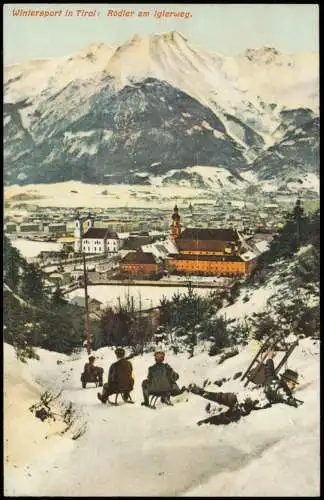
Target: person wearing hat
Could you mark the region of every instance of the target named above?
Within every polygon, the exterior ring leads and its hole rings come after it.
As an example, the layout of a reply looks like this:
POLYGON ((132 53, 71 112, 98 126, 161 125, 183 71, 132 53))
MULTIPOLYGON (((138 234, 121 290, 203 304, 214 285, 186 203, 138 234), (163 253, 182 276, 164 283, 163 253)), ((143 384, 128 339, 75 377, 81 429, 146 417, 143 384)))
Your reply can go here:
POLYGON ((102 394, 97 393, 97 396, 100 401, 105 404, 109 402, 109 396, 113 394, 121 394, 124 401, 126 402, 133 403, 130 394, 134 387, 133 368, 129 360, 125 359, 125 351, 122 347, 115 350, 117 361, 110 366, 108 374, 108 382, 104 384, 102 394))
POLYGON ((149 396, 152 395, 160 396, 163 403, 171 405, 170 396, 174 396, 183 392, 178 386, 176 382, 180 376, 171 368, 170 364, 164 363, 165 355, 164 351, 156 351, 154 354, 155 364, 149 367, 147 379, 142 382, 142 388, 144 401, 142 403, 143 406, 149 406, 149 396))
POLYGON ((300 401, 293 397, 292 393, 298 383, 298 373, 292 370, 288 369, 283 373, 279 379, 275 371, 273 361, 270 357, 266 363, 265 368, 266 378, 264 388, 264 392, 266 397, 270 404, 280 403, 284 403, 293 406, 297 407, 300 401))
POLYGON ((96 366, 94 364, 96 357, 92 355, 88 357, 88 363, 85 364, 83 372, 81 375, 82 388, 86 388, 86 384, 89 382, 94 382, 100 386, 100 387, 103 386, 103 373, 104 371, 102 367, 96 366))
POLYGON ((281 378, 286 384, 291 391, 293 391, 295 388, 298 383, 299 385, 298 378, 298 373, 292 370, 288 369, 281 375, 281 378))

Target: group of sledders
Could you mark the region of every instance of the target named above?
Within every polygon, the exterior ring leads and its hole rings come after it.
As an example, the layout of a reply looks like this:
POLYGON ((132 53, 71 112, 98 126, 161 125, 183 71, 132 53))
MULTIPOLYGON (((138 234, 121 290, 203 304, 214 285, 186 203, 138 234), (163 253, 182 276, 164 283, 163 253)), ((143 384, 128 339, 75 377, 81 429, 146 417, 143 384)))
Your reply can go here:
MULTIPOLYGON (((265 362, 265 383, 257 395, 258 399, 254 399, 245 395, 244 399, 232 392, 210 392, 194 384, 180 388, 177 383, 179 376, 168 363, 165 363, 165 353, 157 350, 154 354, 155 364, 149 367, 147 377, 142 383, 143 401, 142 406, 153 408, 158 400, 167 405, 172 405, 171 397, 177 396, 187 391, 219 404, 228 408, 228 410, 198 422, 199 425, 203 423, 211 423, 217 425, 223 425, 239 420, 242 416, 246 416, 253 410, 268 408, 277 403, 283 403, 297 407, 303 402, 292 396, 298 382, 298 373, 288 368, 280 377, 276 374, 273 361, 274 354, 265 362)), ((103 368, 95 365, 95 356, 89 356, 89 362, 85 364, 81 377, 82 387, 85 388, 88 382, 94 382, 102 388, 102 393, 98 392, 97 396, 101 403, 116 405, 119 394, 125 403, 134 403, 130 395, 134 387, 133 368, 132 363, 125 356, 125 349, 118 348, 114 351, 117 359, 110 367, 108 373, 108 381, 103 384, 103 368), (111 395, 115 395, 115 402, 108 400, 111 395)))

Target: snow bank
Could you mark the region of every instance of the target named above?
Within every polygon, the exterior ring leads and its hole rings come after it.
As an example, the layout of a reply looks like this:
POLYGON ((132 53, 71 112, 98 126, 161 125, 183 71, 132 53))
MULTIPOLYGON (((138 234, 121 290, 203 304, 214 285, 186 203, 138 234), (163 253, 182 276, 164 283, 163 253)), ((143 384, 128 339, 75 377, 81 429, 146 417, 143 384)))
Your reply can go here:
MULTIPOLYGON (((301 341, 289 360, 289 368, 298 369, 300 376, 297 397, 306 401, 299 409, 283 405, 252 413, 238 422, 227 426, 196 425, 197 421, 208 416, 205 408, 208 401, 188 392, 174 399, 174 407, 160 407, 155 411, 141 407, 141 381, 146 377, 148 368, 153 362, 153 354, 145 354, 132 359, 135 378, 135 387, 133 393, 134 405, 122 404, 118 407, 104 406, 97 400, 95 387, 90 385, 85 390, 81 389, 80 374, 87 357, 83 351, 79 356, 68 357, 38 349, 41 361, 31 360, 25 368, 24 384, 37 379, 47 389, 61 388, 65 398, 81 409, 87 421, 87 432, 71 445, 62 444, 59 455, 52 447, 41 447, 39 441, 33 445, 39 455, 39 460, 28 461, 30 476, 20 461, 13 475, 7 464, 5 472, 6 491, 8 495, 59 496, 238 496, 246 495, 272 496, 317 496, 319 492, 319 375, 319 343, 308 339, 301 341)), ((201 385, 206 381, 208 391, 234 391, 239 394, 243 391, 242 381, 232 378, 236 372, 244 370, 256 351, 250 343, 236 356, 218 365, 219 356, 210 357, 203 351, 190 359, 184 354, 175 355, 167 352, 166 360, 180 375, 179 386, 194 383, 201 385), (228 379, 220 389, 213 382, 221 377, 228 379)), ((112 348, 105 347, 95 352, 97 364, 104 368, 106 378, 108 368, 115 358, 112 348)), ((16 383, 11 376, 18 362, 14 364, 5 350, 5 359, 8 390, 11 394, 16 383)), ((28 410, 20 413, 18 427, 29 430, 32 424, 41 428, 48 424, 37 421, 27 422, 28 410)), ((35 428, 32 432, 23 432, 25 447, 29 449, 33 440, 41 435, 35 428)), ((5 420, 5 434, 13 447, 17 435, 8 432, 10 421, 5 420)), ((35 388, 35 397, 19 392, 26 407, 39 395, 35 388)))
POLYGON ((26 494, 25 486, 32 476, 33 467, 46 464, 48 460, 70 448, 72 442, 58 434, 65 428, 61 420, 43 422, 30 412, 29 408, 39 400, 42 389, 34 380, 28 366, 17 360, 13 347, 5 344, 4 349, 4 453, 5 494, 16 495, 26 494))

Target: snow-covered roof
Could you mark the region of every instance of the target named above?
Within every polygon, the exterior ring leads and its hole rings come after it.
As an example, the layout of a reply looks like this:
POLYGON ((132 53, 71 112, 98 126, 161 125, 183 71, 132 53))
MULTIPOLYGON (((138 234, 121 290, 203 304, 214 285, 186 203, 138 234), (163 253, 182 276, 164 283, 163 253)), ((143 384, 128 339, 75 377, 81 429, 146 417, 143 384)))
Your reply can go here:
POLYGON ((241 253, 240 256, 244 261, 249 261, 256 258, 257 256, 257 254, 251 251, 246 251, 248 252, 241 253))
POLYGON ((269 250, 270 246, 270 245, 269 241, 261 240, 263 241, 258 241, 254 243, 254 245, 258 251, 258 252, 263 253, 269 250))

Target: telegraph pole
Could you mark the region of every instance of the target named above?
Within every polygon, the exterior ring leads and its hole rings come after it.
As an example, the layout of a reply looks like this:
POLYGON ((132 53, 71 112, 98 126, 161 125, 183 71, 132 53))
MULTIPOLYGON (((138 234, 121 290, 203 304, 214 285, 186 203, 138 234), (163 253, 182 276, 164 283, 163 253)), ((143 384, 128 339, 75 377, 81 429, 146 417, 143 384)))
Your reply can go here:
POLYGON ((84 330, 86 342, 86 347, 88 355, 91 353, 91 339, 90 330, 89 313, 88 300, 87 281, 87 277, 86 262, 85 255, 83 252, 83 262, 84 278, 84 282, 85 304, 85 330, 84 330))

